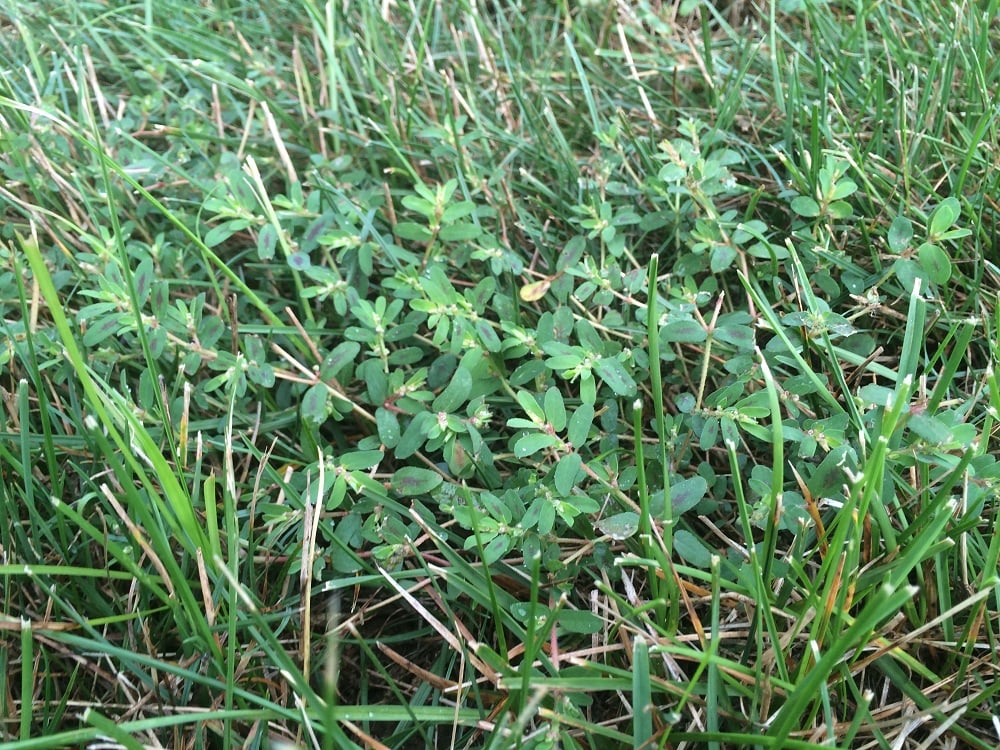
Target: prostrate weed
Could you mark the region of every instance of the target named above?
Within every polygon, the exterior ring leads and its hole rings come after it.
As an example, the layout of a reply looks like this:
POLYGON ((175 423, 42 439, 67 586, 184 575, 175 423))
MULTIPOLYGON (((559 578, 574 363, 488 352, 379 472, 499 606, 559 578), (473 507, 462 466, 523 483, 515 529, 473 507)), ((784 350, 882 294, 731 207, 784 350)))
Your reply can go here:
POLYGON ((998 618, 997 451, 998 118, 1000 0, 576 2, 234 0, 115 3, 0 0, 0 474, 0 740, 4 747, 337 748, 996 748, 1000 740, 996 646, 998 618))

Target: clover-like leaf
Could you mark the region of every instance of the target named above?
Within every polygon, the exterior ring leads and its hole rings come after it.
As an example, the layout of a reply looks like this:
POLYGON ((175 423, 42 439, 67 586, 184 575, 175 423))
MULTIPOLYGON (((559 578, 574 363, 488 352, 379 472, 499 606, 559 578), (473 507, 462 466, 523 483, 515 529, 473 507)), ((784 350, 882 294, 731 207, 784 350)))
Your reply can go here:
POLYGON ((937 284, 944 284, 951 278, 952 270, 952 263, 946 252, 938 245, 930 243, 923 243, 918 249, 917 253, 920 265, 930 280, 937 284))
POLYGON ((797 215, 808 218, 818 217, 821 213, 821 209, 819 205, 813 198, 806 196, 797 196, 791 203, 791 208, 797 215))

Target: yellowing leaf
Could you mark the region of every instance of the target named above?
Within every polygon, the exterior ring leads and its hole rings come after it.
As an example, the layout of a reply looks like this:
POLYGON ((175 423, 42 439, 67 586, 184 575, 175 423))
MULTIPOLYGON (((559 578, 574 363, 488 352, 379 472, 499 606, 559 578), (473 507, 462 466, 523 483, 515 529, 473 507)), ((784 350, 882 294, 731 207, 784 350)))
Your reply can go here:
POLYGON ((537 281, 524 285, 521 289, 519 295, 522 300, 526 302, 533 302, 542 299, 548 291, 551 285, 551 280, 547 279, 537 281))

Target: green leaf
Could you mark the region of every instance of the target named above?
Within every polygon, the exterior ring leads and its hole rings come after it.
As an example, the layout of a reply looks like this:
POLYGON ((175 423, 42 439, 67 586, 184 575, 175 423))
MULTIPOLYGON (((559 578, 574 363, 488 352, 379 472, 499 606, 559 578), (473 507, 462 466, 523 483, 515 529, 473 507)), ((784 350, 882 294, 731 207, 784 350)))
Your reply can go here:
POLYGON ((423 411, 415 415, 405 429, 395 449, 396 458, 402 459, 411 456, 423 446, 426 440, 428 432, 435 419, 431 412, 423 411))
POLYGON ((436 208, 433 201, 410 194, 402 197, 400 202, 405 207, 429 219, 433 219, 436 212, 436 208))
POLYGON ((578 263, 586 247, 586 239, 581 235, 576 235, 569 240, 564 247, 559 256, 556 263, 557 270, 561 271, 574 266, 578 263))
POLYGON ((460 241, 469 241, 478 238, 482 233, 481 227, 472 223, 461 222, 447 226, 441 229, 439 236, 442 240, 455 242, 460 241))
POLYGON ((742 350, 751 350, 755 342, 755 338, 753 328, 749 325, 729 325, 718 327, 713 334, 714 338, 718 340, 735 346, 742 350))
POLYGON ((150 292, 155 275, 153 263, 151 258, 147 257, 140 262, 134 272, 135 293, 139 305, 144 306, 150 292))
POLYGON ((311 267, 311 259, 308 253, 300 252, 295 252, 287 257, 287 263, 290 268, 297 271, 304 271, 311 267))
POLYGON ((515 442, 514 449, 515 456, 518 458, 527 458, 540 450, 558 445, 560 441, 554 436, 544 433, 530 433, 521 437, 515 442))
POLYGON ((473 380, 471 373, 465 367, 460 367, 455 370, 448 386, 438 395, 432 406, 432 410, 438 412, 454 412, 467 401, 472 388, 473 380))
POLYGON ((88 326, 87 330, 83 337, 83 344, 88 347, 96 346, 118 332, 121 327, 126 323, 130 316, 123 314, 117 314, 102 318, 92 325, 88 326))
POLYGON ((791 208, 797 215, 808 218, 820 216, 821 212, 820 206, 813 198, 806 196, 797 196, 791 203, 791 208))
POLYGON ((488 565, 498 561, 510 550, 512 543, 510 536, 505 534, 498 534, 486 544, 483 550, 483 562, 488 565))
POLYGON ((920 265, 931 281, 937 284, 944 284, 950 279, 952 271, 952 263, 945 251, 937 245, 929 243, 924 243, 919 247, 917 252, 920 265))
POLYGON ((376 422, 379 438, 385 447, 391 449, 396 447, 400 440, 401 436, 401 428, 397 417, 395 413, 383 407, 379 407, 375 412, 376 422))
POLYGON ((932 241, 954 224, 960 215, 961 211, 960 204, 957 198, 952 196, 947 198, 935 208, 931 215, 929 223, 929 234, 932 241))
POLYGON ((301 411, 303 418, 315 425, 319 425, 326 421, 328 414, 328 390, 325 384, 319 383, 310 387, 305 393, 301 402, 301 411))
POLYGON ((360 471, 369 470, 375 467, 380 463, 384 456, 384 452, 380 450, 367 450, 350 452, 342 455, 339 460, 340 467, 352 471, 356 470, 360 471))
POLYGON ((908 293, 914 289, 917 279, 920 279, 922 283, 922 288, 926 288, 929 277, 921 264, 909 258, 898 258, 893 264, 893 270, 901 286, 908 293))
POLYGON ((704 569, 710 568, 711 564, 712 553, 697 536, 683 529, 679 529, 674 532, 673 540, 675 551, 687 562, 694 567, 704 569))
POLYGON ((534 423, 539 425, 546 424, 546 419, 543 410, 535 398, 534 395, 527 391, 517 391, 516 398, 518 402, 534 423))
POLYGON ((853 450, 847 444, 832 449, 812 472, 806 481, 810 493, 814 498, 842 496, 850 472, 857 472, 857 457, 853 450))
POLYGON ((553 473, 553 479, 556 489, 562 496, 567 497, 570 495, 581 473, 582 459, 578 453, 574 452, 562 457, 557 463, 553 473))
POLYGON ((718 438, 720 427, 720 423, 719 418, 711 418, 706 420, 705 424, 700 437, 699 448, 704 451, 709 450, 715 446, 718 438))
POLYGON ((475 322, 475 327, 480 339, 487 351, 494 353, 499 352, 502 347, 502 343, 494 327, 486 320, 480 319, 475 322))
POLYGON ((637 532, 639 525, 639 517, 637 513, 631 511, 627 511, 601 519, 596 524, 598 529, 604 534, 618 541, 629 538, 637 532))
POLYGON ((951 442, 953 438, 952 430, 941 420, 927 414, 913 414, 907 422, 907 426, 917 435, 927 442, 934 444, 945 444, 951 442))
POLYGON ((693 508, 703 499, 707 492, 708 486, 706 480, 699 475, 671 484, 670 493, 674 516, 680 515, 693 508))
POLYGON ((251 362, 247 369, 247 376, 250 381, 265 388, 272 388, 275 382, 275 372, 272 366, 266 363, 262 365, 256 362, 251 362))
POLYGON ((635 395, 637 388, 636 383, 626 369, 621 361, 615 357, 607 357, 596 360, 593 369, 612 389, 618 396, 630 396, 635 395))
POLYGON ((321 377, 328 379, 336 378, 337 376, 346 365, 355 361, 360 351, 361 347, 359 343, 352 341, 343 341, 334 348, 324 359, 321 368, 321 377))
POLYGON ((205 235, 203 239, 204 244, 210 248, 215 247, 231 237, 234 234, 245 229, 250 226, 249 220, 239 219, 224 222, 211 228, 205 235))
POLYGON ((536 528, 539 533, 544 535, 550 533, 553 527, 555 519, 555 513, 552 502, 543 497, 538 497, 533 501, 531 505, 524 514, 519 524, 520 528, 525 529, 536 528))
POLYGON ((728 417, 723 417, 720 424, 722 436, 725 444, 735 446, 739 445, 740 440, 738 427, 733 419, 728 417))
POLYGON ((667 343, 699 343, 706 340, 707 334, 703 326, 694 320, 681 320, 668 323, 660 330, 660 340, 667 343))
POLYGON ((827 208, 827 213, 834 218, 842 220, 848 218, 853 215, 853 208, 849 203, 842 201, 837 201, 830 204, 827 208))
POLYGON ((829 196, 829 199, 834 200, 840 200, 847 197, 857 191, 858 187, 856 183, 847 179, 842 179, 836 183, 833 190, 829 196))
POLYGON ((394 473, 391 482, 391 488, 401 496, 408 497, 426 494, 442 484, 444 478, 438 473, 427 469, 416 467, 403 467, 394 473))
POLYGON ((738 253, 735 249, 728 245, 719 245, 712 248, 710 256, 710 268, 713 273, 720 273, 729 268, 737 257, 738 253))
POLYGON ((894 389, 876 384, 866 384, 859 389, 858 394, 863 400, 864 403, 876 406, 887 407, 891 401, 895 393, 894 389))
POLYGON ((556 371, 567 371, 580 366, 583 361, 582 356, 575 354, 565 354, 548 357, 545 361, 545 365, 549 368, 556 371))
POLYGON ((557 616, 557 626, 566 632, 581 634, 592 634, 600 632, 604 626, 603 620, 599 617, 590 612, 583 610, 572 610, 566 609, 559 612, 557 616))
POLYGON ((395 225, 394 230, 396 236, 402 239, 418 242, 427 242, 432 238, 432 234, 428 227, 412 222, 401 222, 395 225))
POLYGON ((547 420, 556 432, 561 432, 566 428, 567 420, 567 415, 562 395, 558 388, 552 386, 545 393, 543 399, 544 412, 547 420))
POLYGON ((594 406, 589 403, 584 403, 575 410, 568 423, 567 439, 575 448, 579 448, 587 442, 588 437, 595 414, 594 406))
POLYGON ((442 214, 441 219, 441 224, 452 224, 474 213, 477 207, 475 203, 471 201, 463 201, 454 203, 447 207, 442 214))
POLYGON ((525 384, 543 374, 546 369, 546 364, 541 360, 533 359, 525 362, 516 368, 509 377, 509 382, 511 386, 519 386, 525 384))
POLYGON ((888 245, 891 252, 898 255, 903 253, 909 246, 913 236, 913 230, 911 221, 903 216, 896 216, 893 220, 890 226, 887 238, 888 245))

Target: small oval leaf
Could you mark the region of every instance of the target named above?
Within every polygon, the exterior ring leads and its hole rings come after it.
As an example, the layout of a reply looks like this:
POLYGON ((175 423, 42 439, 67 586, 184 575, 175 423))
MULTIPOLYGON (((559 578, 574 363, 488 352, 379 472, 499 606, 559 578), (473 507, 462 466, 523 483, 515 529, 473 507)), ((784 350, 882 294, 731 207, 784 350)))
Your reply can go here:
POLYGON ((660 336, 661 341, 671 343, 698 343, 704 341, 708 337, 704 327, 699 323, 693 320, 679 320, 668 323, 661 329, 660 336))
POLYGON ((670 491, 671 502, 674 514, 680 515, 696 506, 704 497, 707 492, 708 486, 706 480, 700 476, 695 476, 675 483, 671 486, 670 491))
POLYGON ((629 511, 604 518, 597 522, 597 528, 604 534, 615 540, 620 541, 628 538, 635 534, 638 529, 639 523, 639 517, 637 513, 629 511))
POLYGON ((530 283, 523 286, 520 290, 519 295, 522 300, 526 302, 533 302, 542 299, 548 291, 551 286, 551 280, 544 279, 539 281, 530 283))
POLYGON ((950 279, 952 271, 952 263, 946 252, 940 246, 929 243, 923 243, 918 250, 919 264, 930 280, 937 284, 944 284, 950 279))
POLYGON ((581 473, 582 459, 578 453, 574 452, 561 458, 556 465, 553 474, 554 483, 557 491, 564 497, 569 496, 576 484, 578 478, 581 473))
POLYGON ((436 411, 452 412, 456 410, 467 401, 473 384, 472 376, 468 369, 460 367, 455 370, 448 386, 438 395, 433 404, 432 409, 436 411))
POLYGON ((441 485, 444 478, 438 473, 430 470, 417 467, 404 467, 395 472, 391 481, 391 488, 401 496, 408 497, 426 494, 441 485))
POLYGON ((913 234, 912 224, 909 219, 903 216, 896 216, 891 223, 887 237, 889 249, 896 254, 902 254, 907 248, 912 240, 913 234))
POLYGON ((517 458, 526 458, 543 449, 557 445, 559 441, 556 437, 545 433, 530 433, 517 440, 514 446, 514 453, 517 458))

